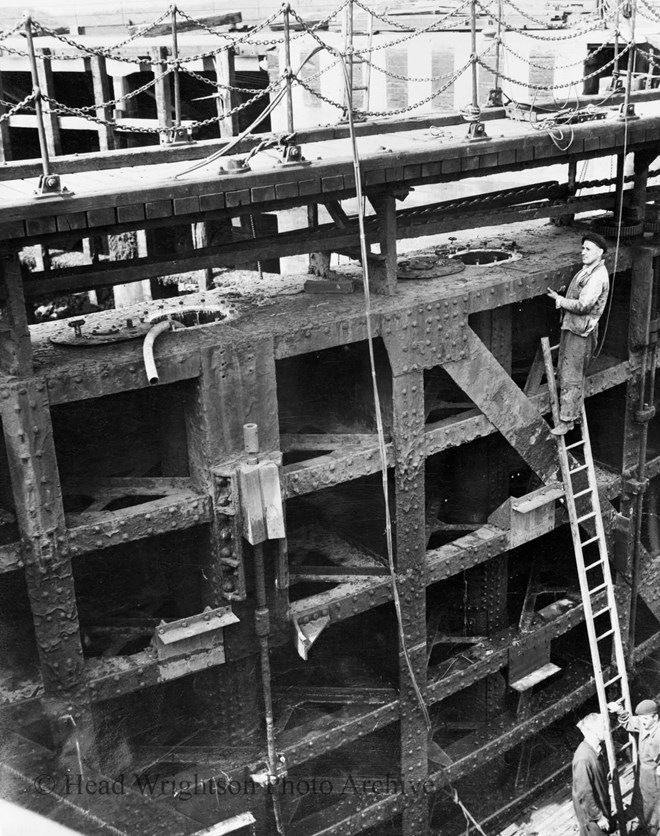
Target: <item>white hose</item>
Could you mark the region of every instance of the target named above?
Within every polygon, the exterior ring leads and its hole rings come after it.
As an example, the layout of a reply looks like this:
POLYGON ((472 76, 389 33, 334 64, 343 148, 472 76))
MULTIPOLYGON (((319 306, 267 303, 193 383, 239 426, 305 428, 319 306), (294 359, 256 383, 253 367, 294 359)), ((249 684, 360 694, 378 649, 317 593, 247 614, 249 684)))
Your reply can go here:
POLYGON ((175 327, 171 320, 166 319, 157 323, 150 329, 145 338, 143 345, 143 354, 145 371, 150 384, 154 385, 159 383, 159 375, 156 366, 154 356, 154 344, 157 337, 161 334, 175 327))

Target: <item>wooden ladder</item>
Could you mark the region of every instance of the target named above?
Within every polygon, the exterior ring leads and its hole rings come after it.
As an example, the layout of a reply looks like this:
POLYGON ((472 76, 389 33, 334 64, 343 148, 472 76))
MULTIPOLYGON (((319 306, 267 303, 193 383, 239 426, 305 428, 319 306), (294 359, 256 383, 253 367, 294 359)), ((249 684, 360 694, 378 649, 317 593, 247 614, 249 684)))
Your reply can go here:
MULTIPOLYGON (((557 436, 558 450, 566 502, 569 518, 600 712, 606 728, 605 744, 620 833, 627 833, 616 755, 630 748, 633 763, 636 763, 636 745, 633 736, 617 751, 614 744, 607 703, 621 698, 626 711, 632 712, 625 658, 603 523, 585 409, 583 403, 580 421, 571 435, 580 434, 581 438, 567 443, 566 435, 557 436), (610 663, 603 666, 601 652, 609 639, 612 647, 610 663), (603 606, 596 601, 604 595, 606 602, 603 606)), ((559 400, 552 356, 552 350, 547 338, 541 339, 553 417, 556 426, 559 421, 559 400)))

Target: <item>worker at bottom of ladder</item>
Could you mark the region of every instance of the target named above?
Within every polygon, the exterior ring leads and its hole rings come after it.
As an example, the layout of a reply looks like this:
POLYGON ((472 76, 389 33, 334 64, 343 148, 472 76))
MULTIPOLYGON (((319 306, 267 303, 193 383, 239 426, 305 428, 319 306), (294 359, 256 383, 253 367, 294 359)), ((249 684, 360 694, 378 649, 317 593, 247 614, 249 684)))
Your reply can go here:
POLYGON ((635 715, 630 715, 619 701, 608 703, 608 709, 618 715, 619 723, 628 731, 638 733, 638 765, 633 803, 636 812, 639 816, 641 832, 655 836, 660 832, 660 724, 658 714, 659 708, 655 701, 647 699, 639 703, 635 709, 635 715))
POLYGON ((575 751, 572 763, 572 798, 579 829, 580 836, 600 836, 610 832, 612 825, 611 809, 606 766, 601 749, 606 733, 604 721, 600 714, 590 713, 576 723, 585 738, 575 751))
POLYGON ((554 300, 556 308, 561 310, 561 331, 557 374, 558 378, 560 407, 558 424, 551 432, 556 435, 563 435, 573 429, 574 423, 580 420, 584 393, 584 382, 587 368, 596 347, 598 334, 598 322, 604 311, 609 290, 609 276, 604 260, 608 244, 599 234, 588 232, 582 238, 582 269, 573 277, 565 297, 548 288, 548 296, 554 300))

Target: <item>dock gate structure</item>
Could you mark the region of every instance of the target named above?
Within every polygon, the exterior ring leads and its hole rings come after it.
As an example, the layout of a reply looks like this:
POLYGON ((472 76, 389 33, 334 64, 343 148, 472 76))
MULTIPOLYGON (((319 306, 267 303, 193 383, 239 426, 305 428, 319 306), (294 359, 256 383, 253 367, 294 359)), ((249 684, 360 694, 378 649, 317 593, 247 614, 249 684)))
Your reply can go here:
MULTIPOLYGON (((527 20, 514 3, 468 0, 417 30, 355 0, 346 0, 324 20, 311 23, 291 5, 242 33, 214 30, 173 7, 114 47, 23 19, 1 33, 0 196, 0 614, 1 797, 44 834, 57 824, 79 833, 325 836, 504 833, 544 787, 566 786, 579 713, 594 710, 598 676, 627 669, 632 696, 656 694, 660 625, 658 494, 660 429, 655 407, 658 326, 660 109, 653 36, 660 14, 650 2, 606 3, 576 21, 527 20), (559 324, 546 290, 566 286, 579 267, 580 238, 591 229, 609 239, 610 300, 585 386, 593 514, 570 517, 561 469, 588 463, 576 445, 569 453, 551 436, 551 400, 540 338, 557 343, 559 324), (430 92, 397 108, 364 99, 365 76, 381 72, 398 84, 421 79, 392 71, 378 55, 420 37, 455 29, 470 39, 466 60, 423 80, 430 92), (587 606, 581 594, 572 533, 584 542, 602 539, 609 573, 587 606), (551 54, 555 44, 579 44, 548 76, 509 76, 507 61, 526 61, 515 44, 529 37, 551 54), (335 110, 333 124, 295 128, 301 90, 335 110), (617 611, 616 636, 599 641, 596 679, 590 629, 617 611), (434 101, 460 83, 468 93, 462 112, 434 109, 434 101), (68 60, 89 98, 63 102, 68 60), (189 119, 190 78, 209 95, 208 110, 189 119), (376 18, 370 36, 351 37, 355 13, 376 18), (342 83, 332 91, 316 83, 327 66, 340 67, 342 83), (76 129, 99 146, 64 153, 76 129), (183 19, 204 33, 184 46, 183 19), (256 62, 237 80, 240 55, 256 62), (378 19, 397 30, 374 37, 378 19)), ((629 798, 623 797, 619 829, 626 833, 629 798)), ((547 833, 572 832, 568 823, 548 826, 547 833)))

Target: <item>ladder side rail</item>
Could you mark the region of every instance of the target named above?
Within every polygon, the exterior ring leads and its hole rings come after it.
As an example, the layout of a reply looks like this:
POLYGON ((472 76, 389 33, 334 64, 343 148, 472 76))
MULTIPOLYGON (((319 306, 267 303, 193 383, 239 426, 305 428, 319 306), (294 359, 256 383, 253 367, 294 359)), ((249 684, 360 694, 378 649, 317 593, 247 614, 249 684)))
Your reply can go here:
MULTIPOLYGON (((595 470, 585 409, 583 404, 582 411, 582 421, 585 456, 585 461, 588 466, 588 473, 589 483, 592 487, 593 506, 596 513, 595 521, 598 540, 599 559, 601 560, 603 577, 606 587, 609 614, 612 634, 615 664, 621 677, 619 681, 624 708, 628 713, 632 715, 632 707, 626 663, 626 656, 623 646, 611 568, 607 548, 607 542, 602 517, 595 470)), ((631 751, 631 759, 634 765, 637 761, 637 741, 635 735, 629 732, 628 739, 631 751)))
MULTIPOLYGON (((583 547, 574 495, 570 462, 564 436, 559 436, 558 441, 558 450, 569 520, 574 547, 576 562, 594 674, 600 712, 605 722, 605 744, 619 826, 621 833, 626 833, 625 816, 617 767, 616 755, 607 705, 608 701, 606 693, 591 600, 589 584, 584 561, 583 547)), ((559 420, 559 401, 552 357, 552 351, 547 336, 541 339, 552 412, 555 425, 559 420)), ((587 482, 591 492, 592 500, 598 501, 595 474, 592 457, 590 469, 588 465, 587 451, 585 453, 585 462, 587 466, 587 482)), ((595 519, 599 546, 599 555, 604 542, 604 534, 599 504, 597 508, 592 504, 593 510, 597 511, 595 519), (600 531, 598 527, 599 520, 601 525, 600 531)), ((616 606, 612 607, 612 586, 611 577, 606 587, 608 604, 606 612, 611 616, 616 613, 616 606)), ((626 666, 615 671, 621 678, 627 685, 626 666)), ((589 444, 588 429, 587 434, 583 436, 585 452, 589 444)), ((586 418, 583 405, 583 427, 586 427, 586 418)), ((613 634, 618 634, 618 621, 613 634)))
MULTIPOLYGON (((611 778, 617 816, 621 833, 625 833, 625 815, 617 768, 617 759, 607 705, 608 700, 599 649, 587 574, 585 568, 580 531, 571 480, 570 465, 564 437, 562 435, 559 439, 559 456, 565 484, 565 493, 574 548, 585 619, 600 713, 604 720, 605 730, 605 745, 609 771, 611 778)), ((614 673, 621 675, 621 671, 611 664, 610 669, 614 668, 614 673)), ((608 593, 608 612, 611 616, 612 611, 608 593)), ((622 674, 625 676, 625 667, 622 674)))
POLYGON ((552 350, 548 337, 542 337, 541 342, 545 367, 553 419, 556 425, 559 420, 559 402, 557 390, 556 379, 552 358, 552 350))

